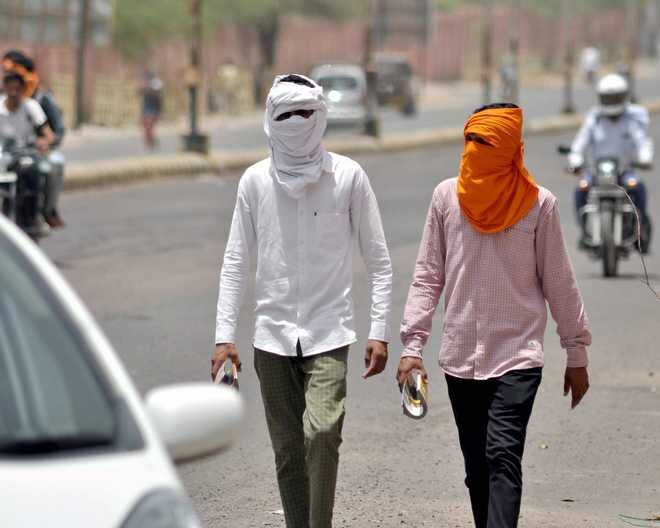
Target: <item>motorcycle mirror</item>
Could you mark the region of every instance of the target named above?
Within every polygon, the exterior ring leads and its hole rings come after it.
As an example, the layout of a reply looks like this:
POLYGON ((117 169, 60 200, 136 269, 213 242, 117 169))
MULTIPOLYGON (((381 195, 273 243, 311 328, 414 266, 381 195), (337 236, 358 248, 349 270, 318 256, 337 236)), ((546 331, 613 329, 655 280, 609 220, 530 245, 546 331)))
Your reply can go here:
POLYGON ((559 145, 557 148, 557 152, 562 155, 566 155, 570 154, 571 150, 571 148, 565 145, 559 145))
POLYGON ((650 170, 652 169, 652 165, 648 163, 633 162, 632 165, 633 168, 641 170, 650 170))

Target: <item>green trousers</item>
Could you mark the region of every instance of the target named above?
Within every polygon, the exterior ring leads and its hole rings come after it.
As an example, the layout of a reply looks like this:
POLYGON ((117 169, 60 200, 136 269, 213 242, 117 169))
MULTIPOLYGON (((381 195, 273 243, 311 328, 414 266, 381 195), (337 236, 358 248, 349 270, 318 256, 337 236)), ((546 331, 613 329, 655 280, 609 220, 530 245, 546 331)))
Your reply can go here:
POLYGON ((342 427, 345 409, 347 360, 348 346, 339 349, 309 357, 285 357, 255 349, 254 362, 260 384, 268 428, 275 456, 277 477, 287 528, 331 528, 342 427))

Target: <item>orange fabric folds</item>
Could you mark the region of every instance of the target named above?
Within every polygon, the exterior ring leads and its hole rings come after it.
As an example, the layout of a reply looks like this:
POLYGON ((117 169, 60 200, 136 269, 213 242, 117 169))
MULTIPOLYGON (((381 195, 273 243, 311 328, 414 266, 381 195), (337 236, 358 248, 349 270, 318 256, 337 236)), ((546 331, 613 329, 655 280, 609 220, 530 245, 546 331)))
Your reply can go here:
POLYGON ((2 66, 5 71, 12 71, 18 73, 25 79, 26 85, 24 95, 31 98, 34 94, 39 84, 40 80, 37 73, 28 71, 25 67, 12 61, 11 59, 4 59, 2 62, 2 66))
POLYGON ((474 134, 484 140, 488 146, 474 141, 466 141, 458 179, 458 200, 464 215, 477 230, 483 233, 494 233, 502 231, 520 221, 533 208, 538 196, 538 186, 524 165, 524 147, 522 141, 523 114, 520 108, 500 108, 484 110, 472 115, 466 124, 463 134, 474 134))

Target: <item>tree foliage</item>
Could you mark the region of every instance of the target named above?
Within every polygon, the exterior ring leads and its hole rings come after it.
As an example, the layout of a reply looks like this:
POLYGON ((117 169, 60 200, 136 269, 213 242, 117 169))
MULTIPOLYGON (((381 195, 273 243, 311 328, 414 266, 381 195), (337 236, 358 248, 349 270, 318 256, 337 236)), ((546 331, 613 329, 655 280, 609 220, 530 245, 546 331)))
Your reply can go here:
MULTIPOLYGON (((161 41, 170 37, 189 33, 191 27, 190 4, 189 0, 115 0, 114 19, 114 41, 121 53, 130 58, 136 58, 148 55, 149 51, 161 41)), ((235 22, 246 26, 259 27, 277 27, 279 19, 282 15, 298 14, 336 19, 362 15, 365 11, 366 0, 203 0, 203 17, 205 29, 210 31, 223 22, 235 22)))
MULTIPOLYGON (((626 0, 571 0, 571 8, 578 12, 582 12, 596 9, 619 8, 624 8, 626 5, 626 0)), ((434 0, 435 6, 442 10, 451 10, 470 5, 483 5, 487 2, 492 1, 495 5, 502 6, 511 5, 519 0, 434 0)), ((562 0, 521 0, 522 8, 538 11, 549 15, 560 16, 562 0)))

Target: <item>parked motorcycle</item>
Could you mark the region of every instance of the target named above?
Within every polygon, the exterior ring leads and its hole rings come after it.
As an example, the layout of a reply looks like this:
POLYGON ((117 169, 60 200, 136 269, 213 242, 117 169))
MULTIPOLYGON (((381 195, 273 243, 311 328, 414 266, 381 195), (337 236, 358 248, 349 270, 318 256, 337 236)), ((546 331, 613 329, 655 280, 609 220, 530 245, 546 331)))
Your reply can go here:
MULTIPOLYGON (((623 186, 623 178, 626 171, 615 158, 600 158, 595 161, 591 172, 592 180, 587 197, 587 203, 578 212, 579 218, 583 231, 583 235, 580 247, 589 253, 590 257, 602 261, 602 272, 604 277, 615 277, 618 273, 619 259, 628 258, 637 248, 640 235, 638 226, 643 225, 636 209, 623 186)), ((570 148, 561 145, 558 152, 563 155, 570 154, 570 148)))
POLYGON ((6 138, 0 145, 0 198, 2 202, 2 213, 13 221, 29 236, 36 242, 44 235, 43 219, 41 213, 43 209, 44 193, 46 178, 51 169, 50 163, 33 146, 23 147, 17 147, 14 138, 6 138))

